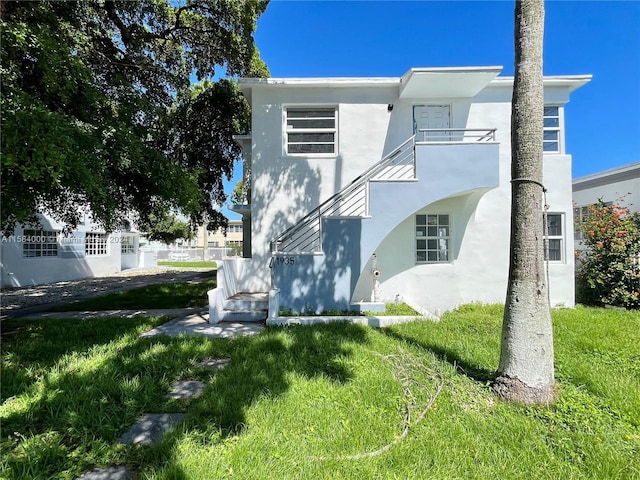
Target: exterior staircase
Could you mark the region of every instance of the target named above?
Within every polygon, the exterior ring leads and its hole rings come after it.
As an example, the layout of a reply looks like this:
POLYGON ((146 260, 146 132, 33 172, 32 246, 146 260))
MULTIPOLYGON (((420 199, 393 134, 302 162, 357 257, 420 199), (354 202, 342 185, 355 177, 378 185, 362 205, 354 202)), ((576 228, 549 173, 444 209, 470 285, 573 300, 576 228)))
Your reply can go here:
POLYGON ((241 292, 235 294, 224 300, 221 321, 228 322, 262 322, 266 321, 268 313, 268 293, 251 293, 241 292))

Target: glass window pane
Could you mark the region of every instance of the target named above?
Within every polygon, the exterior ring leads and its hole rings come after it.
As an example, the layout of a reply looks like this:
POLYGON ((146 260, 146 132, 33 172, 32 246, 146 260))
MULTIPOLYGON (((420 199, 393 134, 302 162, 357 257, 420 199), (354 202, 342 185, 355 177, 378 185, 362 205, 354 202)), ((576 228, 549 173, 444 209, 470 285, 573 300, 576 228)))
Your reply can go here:
POLYGON ((429 226, 428 229, 428 235, 431 236, 437 236, 438 227, 436 226, 429 226))
POLYGON ((302 108, 288 108, 287 111, 287 116, 290 118, 328 117, 332 118, 335 117, 335 109, 333 108, 316 109, 302 108))
POLYGON ((438 247, 438 240, 434 239, 429 239, 427 242, 427 248, 430 250, 436 250, 438 247))
POLYGON ((557 141, 559 132, 557 131, 544 131, 544 140, 550 141, 548 140, 553 140, 557 141))
POLYGON ((416 218, 416 224, 419 225, 426 225, 426 215, 417 215, 416 218))
POLYGON ((558 116, 559 113, 558 106, 545 106, 544 109, 544 116, 558 116))
POLYGON ((416 257, 418 262, 423 262, 427 261, 427 256, 425 251, 418 251, 416 257))
POLYGON ((335 119, 288 119, 287 124, 290 127, 294 129, 301 129, 324 128, 335 128, 335 119))
POLYGON ((438 253, 435 251, 428 251, 428 261, 433 262, 439 261, 438 260, 438 253))
POLYGON ((289 142, 319 142, 325 143, 334 141, 334 133, 318 133, 311 132, 307 133, 288 133, 289 142))
POLYGON ((561 247, 562 241, 559 239, 551 239, 548 241, 549 257, 549 261, 562 261, 561 247))
POLYGON ((422 250, 426 249, 426 242, 427 241, 418 239, 416 242, 416 245, 417 249, 421 249, 422 250))
POLYGON ((448 226, 449 224, 449 215, 439 215, 439 224, 442 225, 448 226))
POLYGON ((436 215, 428 215, 428 224, 431 225, 437 225, 438 223, 438 216, 436 215))
POLYGON ((334 144, 290 144, 288 148, 288 153, 334 153, 334 144))
POLYGON ((550 142, 544 142, 543 145, 543 150, 547 152, 555 152, 559 151, 558 142, 554 141, 550 142))
POLYGON ((562 236, 562 230, 561 215, 557 214, 547 214, 548 235, 553 236, 562 236))
POLYGON ((426 227, 422 226, 417 226, 416 229, 416 236, 421 237, 427 236, 426 235, 426 227))
POLYGON ((544 118, 544 127, 559 127, 559 118, 555 117, 551 117, 553 118, 544 118))

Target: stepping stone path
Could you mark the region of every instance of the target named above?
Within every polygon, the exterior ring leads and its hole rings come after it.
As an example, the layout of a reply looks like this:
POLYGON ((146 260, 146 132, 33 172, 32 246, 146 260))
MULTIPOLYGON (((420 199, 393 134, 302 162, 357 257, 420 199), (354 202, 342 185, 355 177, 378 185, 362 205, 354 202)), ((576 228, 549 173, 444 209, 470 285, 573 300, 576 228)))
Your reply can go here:
POLYGON ((196 367, 212 369, 214 371, 223 369, 232 361, 228 358, 223 358, 219 359, 213 358, 207 358, 201 362, 196 365, 196 367))
POLYGON ((198 381, 178 381, 174 386, 171 392, 167 396, 168 398, 175 399, 194 399, 200 396, 204 391, 206 387, 205 383, 198 381))
MULTIPOLYGON (((187 415, 182 413, 165 413, 163 414, 146 414, 118 439, 118 443, 130 444, 152 445, 160 442, 164 436, 174 430, 187 415)), ((166 396, 172 399, 193 399, 199 397, 205 390, 206 384, 199 381, 178 381, 166 396)), ((129 480, 130 472, 124 467, 110 467, 94 470, 84 474, 75 480, 129 480)), ((230 358, 207 358, 195 366, 216 371, 225 368, 230 362, 230 358)))
POLYGON ((130 474, 125 467, 109 467, 111 468, 96 469, 81 476, 76 480, 127 480, 130 478, 130 474))
POLYGON ((133 444, 152 445, 160 442, 166 434, 174 430, 177 426, 186 416, 186 414, 180 413, 173 413, 169 414, 146 414, 116 441, 120 443, 127 444, 133 444))

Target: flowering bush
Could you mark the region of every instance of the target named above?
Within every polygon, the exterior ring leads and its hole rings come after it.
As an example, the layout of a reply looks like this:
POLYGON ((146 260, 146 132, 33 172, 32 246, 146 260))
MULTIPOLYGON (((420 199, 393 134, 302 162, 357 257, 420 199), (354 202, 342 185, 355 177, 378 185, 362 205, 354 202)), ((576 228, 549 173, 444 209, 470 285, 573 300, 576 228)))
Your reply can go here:
POLYGON ((582 303, 597 305, 608 305, 636 309, 640 308, 640 214, 636 212, 630 213, 628 209, 618 204, 606 205, 601 199, 598 203, 589 207, 589 213, 580 228, 584 235, 585 250, 577 251, 577 300, 582 303))

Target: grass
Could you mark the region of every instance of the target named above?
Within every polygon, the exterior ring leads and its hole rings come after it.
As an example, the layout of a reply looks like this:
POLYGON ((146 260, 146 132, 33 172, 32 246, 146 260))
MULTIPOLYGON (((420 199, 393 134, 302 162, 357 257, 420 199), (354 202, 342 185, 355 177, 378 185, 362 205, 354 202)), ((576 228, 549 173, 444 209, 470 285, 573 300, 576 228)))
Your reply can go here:
POLYGON ((157 261, 158 266, 178 267, 191 268, 210 268, 214 269, 217 268, 217 263, 213 261, 157 261))
POLYGON ((292 479, 296 478, 395 479, 557 479, 640 479, 640 313, 586 308, 554 311, 556 369, 560 396, 553 406, 526 407, 497 401, 488 385, 499 356, 501 307, 466 306, 444 316, 440 322, 414 322, 380 330, 343 323, 305 327, 269 328, 259 336, 232 340, 191 337, 139 338, 138 333, 161 323, 162 319, 8 321, 2 322, 2 454, 0 476, 19 479, 72 479, 97 466, 126 465, 141 479, 292 479), (186 411, 186 421, 157 447, 118 446, 114 440, 143 413, 186 411), (202 398, 187 402, 167 400, 164 395, 178 379, 197 379, 210 383, 202 398), (231 357, 231 363, 216 373, 194 367, 206 357, 231 357))
POLYGON ((80 300, 53 307, 48 311, 57 312, 126 309, 162 309, 196 307, 204 307, 208 304, 207 291, 216 287, 215 271, 212 276, 207 276, 193 281, 173 283, 156 284, 124 291, 112 293, 84 300, 80 300))

